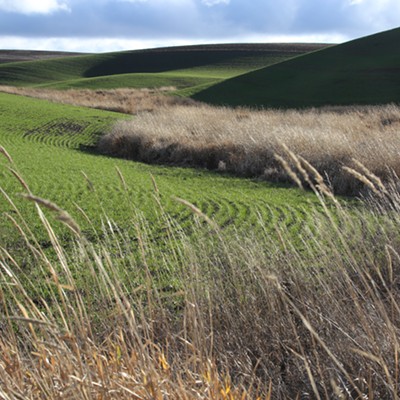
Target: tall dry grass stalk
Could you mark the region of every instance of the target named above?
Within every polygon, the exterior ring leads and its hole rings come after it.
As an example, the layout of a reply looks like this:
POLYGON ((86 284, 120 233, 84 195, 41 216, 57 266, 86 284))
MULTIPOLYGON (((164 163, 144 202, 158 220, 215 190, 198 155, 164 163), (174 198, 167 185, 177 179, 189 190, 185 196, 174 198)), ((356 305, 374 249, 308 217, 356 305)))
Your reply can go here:
MULTIPOLYGON (((128 216, 136 230, 134 237, 120 231, 112 221, 106 221, 96 243, 89 242, 80 230, 71 229, 74 251, 66 251, 61 244, 43 207, 59 216, 62 211, 53 203, 31 196, 55 251, 52 259, 41 247, 19 212, 11 217, 33 255, 34 275, 4 248, 0 248, 0 303, 2 318, 0 328, 0 397, 7 399, 124 399, 307 399, 399 399, 400 302, 400 240, 399 193, 388 189, 386 194, 364 209, 351 212, 325 203, 319 192, 325 213, 314 212, 314 227, 302 238, 296 238, 282 227, 260 234, 216 230, 213 223, 204 225, 201 211, 193 207, 195 233, 189 237, 164 210, 157 189, 155 197, 165 235, 161 236, 149 228, 145 219, 134 212, 128 216)), ((70 219, 63 219, 64 224, 75 226, 70 219)), ((293 155, 293 162, 302 163, 293 155)))
POLYGON ((276 110, 254 111, 256 110, 219 108, 198 106, 178 106, 162 108, 150 113, 142 113, 130 121, 122 121, 116 124, 112 132, 100 140, 99 149, 104 153, 151 163, 164 163, 224 170, 241 176, 258 177, 274 181, 288 181, 290 178, 274 155, 287 155, 284 145, 292 152, 309 161, 334 189, 337 194, 354 194, 362 187, 354 176, 342 168, 344 166, 353 167, 362 174, 360 163, 375 175, 387 182, 392 173, 400 174, 400 133, 400 107, 393 105, 384 106, 280 111, 276 110))
POLYGON ((25 96, 42 99, 54 102, 118 112, 128 114, 135 114, 145 111, 150 112, 161 107, 186 104, 193 104, 194 100, 165 95, 169 92, 174 90, 174 87, 163 87, 155 89, 131 89, 125 88, 108 90, 104 89, 95 90, 83 89, 55 90, 24 87, 3 86, 0 86, 0 92, 25 96))

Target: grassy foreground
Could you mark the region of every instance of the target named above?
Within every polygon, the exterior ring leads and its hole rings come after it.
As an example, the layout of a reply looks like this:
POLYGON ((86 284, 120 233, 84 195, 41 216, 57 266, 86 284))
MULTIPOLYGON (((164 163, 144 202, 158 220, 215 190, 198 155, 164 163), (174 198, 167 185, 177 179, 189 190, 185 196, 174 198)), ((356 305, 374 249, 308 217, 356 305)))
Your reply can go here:
MULTIPOLYGON (((4 247, 0 246, 0 295, 2 315, 0 346, 0 395, 5 398, 164 399, 290 399, 308 397, 324 399, 341 398, 399 398, 399 347, 400 311, 399 306, 399 197, 397 192, 381 191, 377 186, 378 200, 374 200, 355 216, 343 210, 339 203, 333 215, 323 198, 334 199, 326 189, 319 194, 325 213, 309 211, 316 229, 302 236, 304 246, 301 251, 290 230, 277 223, 273 232, 269 230, 267 220, 260 216, 256 230, 231 232, 221 229, 196 207, 186 203, 196 217, 190 235, 175 217, 165 210, 161 191, 156 186, 153 191, 165 232, 162 236, 151 228, 146 217, 135 209, 123 216, 135 228, 135 237, 128 235, 112 219, 108 220, 96 242, 91 241, 70 215, 56 205, 27 193, 25 198, 35 205, 38 218, 48 236, 49 244, 56 257, 50 258, 26 220, 24 211, 14 207, 15 215, 9 214, 33 258, 30 264, 19 261, 4 247), (71 232, 73 245, 67 250, 59 236, 54 217, 71 232), (34 278, 29 268, 35 268, 34 278)), ((6 162, 16 168, 8 154, 2 150, 6 162)))

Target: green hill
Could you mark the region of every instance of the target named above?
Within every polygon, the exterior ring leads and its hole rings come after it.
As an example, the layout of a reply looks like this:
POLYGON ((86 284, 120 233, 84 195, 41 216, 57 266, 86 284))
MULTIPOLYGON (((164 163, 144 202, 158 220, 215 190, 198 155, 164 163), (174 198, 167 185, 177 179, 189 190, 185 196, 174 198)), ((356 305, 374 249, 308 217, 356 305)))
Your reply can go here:
POLYGON ((147 87, 155 87, 172 85, 178 88, 183 88, 213 84, 224 79, 278 62, 323 47, 323 45, 310 44, 232 44, 230 45, 212 45, 177 47, 88 55, 55 59, 9 63, 0 65, 0 85, 29 86, 42 86, 58 88, 80 87, 99 88, 124 87, 143 87, 144 78, 147 87))
POLYGON ((224 104, 234 106, 278 107, 283 108, 293 107, 297 108, 313 106, 363 104, 382 104, 400 101, 400 28, 398 28, 338 45, 295 58, 278 64, 242 75, 215 85, 193 96, 195 99, 215 104, 224 104))

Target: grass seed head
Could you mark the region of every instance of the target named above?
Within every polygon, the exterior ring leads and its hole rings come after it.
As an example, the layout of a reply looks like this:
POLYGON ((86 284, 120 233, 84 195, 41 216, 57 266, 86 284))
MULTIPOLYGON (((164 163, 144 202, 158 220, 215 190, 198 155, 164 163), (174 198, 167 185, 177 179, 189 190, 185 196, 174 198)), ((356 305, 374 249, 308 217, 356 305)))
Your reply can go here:
POLYGON ((0 145, 0 154, 3 154, 11 165, 12 164, 14 163, 12 158, 3 146, 0 145))

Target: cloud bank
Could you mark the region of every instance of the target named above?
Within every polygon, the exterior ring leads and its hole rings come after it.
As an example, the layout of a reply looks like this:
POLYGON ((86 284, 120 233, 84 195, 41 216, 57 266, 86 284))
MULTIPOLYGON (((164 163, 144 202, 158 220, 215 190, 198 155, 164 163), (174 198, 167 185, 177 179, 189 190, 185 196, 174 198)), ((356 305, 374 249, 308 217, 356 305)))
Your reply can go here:
POLYGON ((68 11, 69 9, 66 3, 55 0, 0 0, 0 11, 3 11, 11 13, 19 13, 28 15, 33 14, 51 14, 57 11, 68 11))
POLYGON ((41 41, 54 40, 87 43, 106 38, 110 41, 133 41, 147 43, 175 44, 179 42, 191 43, 204 42, 249 41, 253 40, 262 41, 275 37, 300 38, 335 38, 349 39, 400 26, 400 2, 396 0, 317 0, 216 0, 33 0, 0 0, 0 47, 6 38, 22 38, 41 41))

